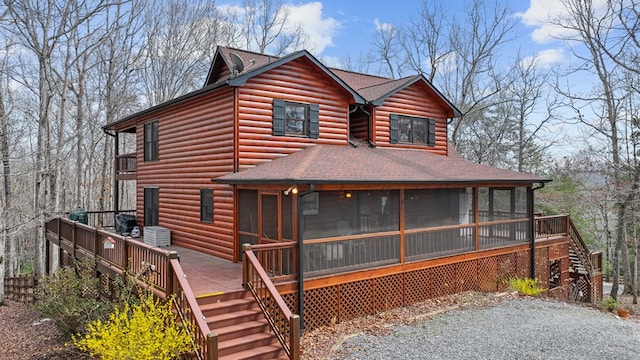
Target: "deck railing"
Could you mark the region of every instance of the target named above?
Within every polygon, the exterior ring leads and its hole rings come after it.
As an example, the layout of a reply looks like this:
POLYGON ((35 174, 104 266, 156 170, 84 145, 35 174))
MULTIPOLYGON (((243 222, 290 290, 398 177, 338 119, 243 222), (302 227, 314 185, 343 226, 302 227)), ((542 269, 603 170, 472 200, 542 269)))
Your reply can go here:
POLYGON ((99 267, 105 271, 120 274, 127 272, 134 274, 144 274, 145 282, 140 284, 150 287, 155 294, 165 299, 175 293, 174 303, 177 312, 184 323, 190 324, 196 349, 195 354, 200 360, 214 360, 218 358, 218 347, 216 334, 210 331, 194 295, 189 286, 178 260, 176 252, 169 252, 138 241, 60 217, 49 220, 45 225, 47 241, 59 246, 74 258, 91 257, 95 258, 99 267))
POLYGON ((169 291, 170 272, 169 261, 169 253, 161 249, 153 247, 142 242, 104 230, 100 230, 84 224, 62 218, 54 218, 46 223, 47 240, 55 244, 75 258, 90 256, 96 258, 98 264, 114 272, 122 274, 127 271, 133 274, 146 273, 145 279, 157 294, 165 296, 169 291))
POLYGON ((117 175, 123 175, 134 174, 136 171, 136 153, 131 153, 127 154, 123 154, 116 156, 115 160, 115 164, 116 168, 115 170, 117 175))
POLYGON ((277 337, 290 359, 295 360, 300 360, 300 319, 297 314, 293 314, 284 301, 273 284, 272 280, 262 266, 252 248, 255 247, 257 251, 261 253, 260 256, 266 259, 277 259, 284 248, 291 248, 292 250, 297 246, 295 242, 289 242, 282 246, 277 246, 281 244, 252 245, 248 244, 243 245, 243 280, 244 286, 250 290, 257 301, 260 307, 277 337))
POLYGON ((201 360, 214 360, 218 358, 218 341, 217 334, 210 330, 203 314, 191 289, 184 273, 176 256, 172 256, 170 261, 173 279, 172 283, 173 287, 172 292, 175 297, 174 300, 175 309, 183 323, 189 324, 190 330, 194 341, 196 357, 201 360))

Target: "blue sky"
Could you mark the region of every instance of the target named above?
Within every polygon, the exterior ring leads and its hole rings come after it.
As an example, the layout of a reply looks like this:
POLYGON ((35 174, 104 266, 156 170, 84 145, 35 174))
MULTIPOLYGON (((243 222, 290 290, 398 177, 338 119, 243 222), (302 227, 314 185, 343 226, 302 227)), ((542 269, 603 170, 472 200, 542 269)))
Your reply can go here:
MULTIPOLYGON (((330 66, 336 66, 339 60, 347 56, 354 58, 371 47, 377 26, 388 23, 398 27, 406 24, 411 16, 417 12, 424 0, 367 0, 306 0, 290 1, 284 0, 290 10, 289 20, 302 26, 311 38, 314 53, 330 66)), ((513 48, 513 55, 519 47, 523 56, 538 56, 541 65, 552 66, 557 62, 561 62, 565 53, 561 43, 551 38, 559 29, 543 24, 543 19, 563 14, 563 10, 559 0, 543 0, 515 1, 503 0, 510 6, 518 21, 514 36, 518 39, 508 44, 513 48)), ((444 6, 450 9, 452 13, 463 10, 465 4, 472 0, 447 0, 444 6)), ((219 5, 239 5, 241 0, 217 0, 219 5)), ((486 4, 492 4, 494 0, 486 0, 486 4)), ((596 4, 607 0, 594 0, 596 4)))

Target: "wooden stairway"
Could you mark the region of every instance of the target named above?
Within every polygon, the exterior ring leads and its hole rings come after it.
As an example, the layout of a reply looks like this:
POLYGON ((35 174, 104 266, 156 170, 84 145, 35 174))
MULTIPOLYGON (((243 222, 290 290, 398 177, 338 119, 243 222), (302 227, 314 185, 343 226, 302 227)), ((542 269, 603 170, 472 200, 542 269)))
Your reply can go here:
POLYGON ((569 247, 569 258, 573 268, 578 274, 585 275, 589 275, 589 274, 579 257, 573 249, 572 247, 569 247))
POLYGON ((218 334, 218 354, 220 360, 231 359, 235 360, 250 359, 288 359, 287 355, 275 336, 259 306, 249 291, 239 291, 228 293, 198 298, 198 303, 211 331, 218 334))

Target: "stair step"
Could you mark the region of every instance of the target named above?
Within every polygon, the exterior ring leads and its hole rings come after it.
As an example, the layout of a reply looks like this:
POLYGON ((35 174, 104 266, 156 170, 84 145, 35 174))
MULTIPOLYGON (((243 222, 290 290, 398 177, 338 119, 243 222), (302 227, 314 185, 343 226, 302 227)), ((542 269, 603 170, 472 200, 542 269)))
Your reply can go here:
POLYGON ((281 346, 280 345, 276 337, 270 333, 259 333, 247 335, 237 338, 231 339, 226 341, 220 342, 218 347, 219 351, 219 356, 224 356, 229 354, 236 353, 251 349, 258 347, 273 345, 281 346))
POLYGON ((247 359, 256 360, 284 359, 288 359, 285 352, 280 345, 269 345, 267 346, 263 346, 243 351, 223 356, 219 356, 218 360, 249 360, 247 359))
POLYGON ((267 333, 271 334, 271 329, 269 325, 266 320, 261 321, 251 321, 224 327, 214 331, 217 333, 219 342, 226 341, 235 338, 258 333, 267 333))
POLYGON ((223 314, 227 314, 235 311, 246 310, 259 310, 259 306, 254 299, 234 299, 225 301, 208 303, 200 306, 201 311, 205 317, 215 316, 223 314))
POLYGON ((264 316, 260 309, 252 309, 250 310, 240 310, 222 314, 213 316, 207 316, 206 320, 211 330, 216 330, 221 328, 246 322, 263 320, 264 316))
POLYGON ((201 297, 196 299, 210 329, 217 334, 219 359, 232 359, 236 360, 251 359, 288 359, 285 352, 272 331, 260 308, 250 292, 245 290, 201 297))
POLYGON ((237 299, 253 299, 252 293, 244 289, 239 291, 235 291, 227 293, 222 293, 211 295, 198 297, 197 301, 200 306, 212 303, 219 303, 237 299))

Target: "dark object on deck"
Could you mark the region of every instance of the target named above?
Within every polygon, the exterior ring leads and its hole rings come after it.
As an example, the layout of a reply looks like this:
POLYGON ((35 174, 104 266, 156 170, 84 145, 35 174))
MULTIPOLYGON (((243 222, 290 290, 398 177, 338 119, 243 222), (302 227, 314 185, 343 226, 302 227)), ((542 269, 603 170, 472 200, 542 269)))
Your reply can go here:
POLYGON ((137 224, 136 220, 135 215, 127 214, 117 214, 115 217, 115 229, 117 233, 122 234, 129 234, 137 224))
POLYGON ((73 221, 77 221, 86 225, 88 225, 88 216, 86 210, 78 207, 70 212, 69 215, 69 219, 73 221))

